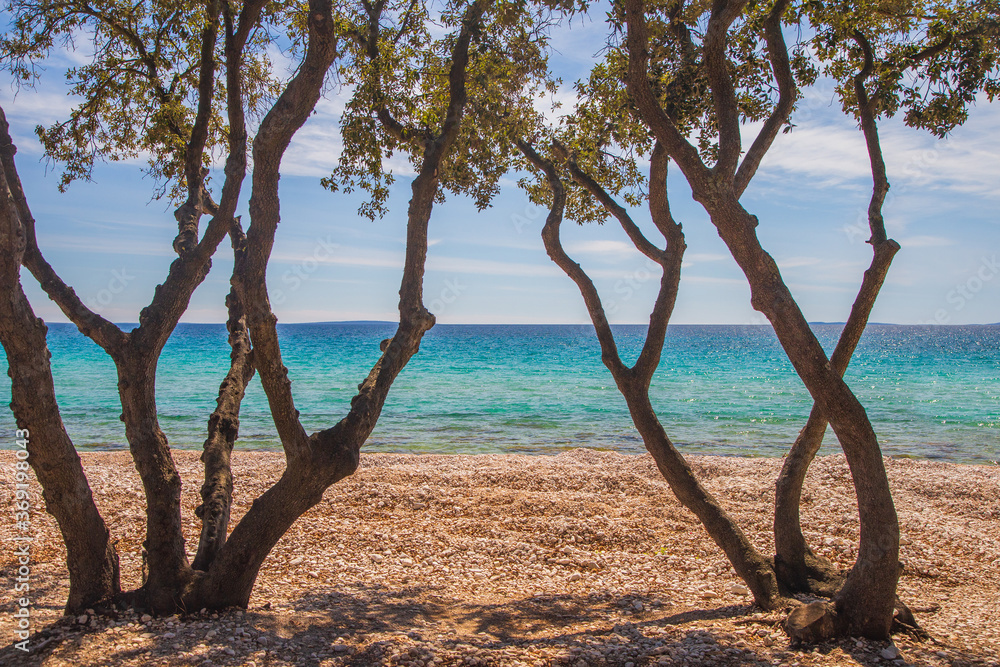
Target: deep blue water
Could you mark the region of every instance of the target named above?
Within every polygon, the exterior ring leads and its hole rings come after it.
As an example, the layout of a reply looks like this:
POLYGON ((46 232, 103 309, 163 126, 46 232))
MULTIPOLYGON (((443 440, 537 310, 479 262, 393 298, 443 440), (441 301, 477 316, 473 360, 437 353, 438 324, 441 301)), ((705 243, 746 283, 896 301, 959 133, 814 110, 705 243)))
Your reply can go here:
MULTIPOLYGON (((550 453, 574 446, 637 452, 644 448, 608 371, 601 365, 598 345, 591 326, 438 325, 427 334, 419 352, 396 381, 366 451, 465 453, 504 452, 550 453)), ((867 409, 886 454, 981 463, 1000 460, 1000 326, 960 326, 948 327, 872 325, 864 336, 846 378, 867 409)), ((796 437, 812 404, 769 326, 672 326, 650 396, 670 437, 686 452, 779 457, 796 437)), ((307 324, 279 326, 285 360, 305 426, 309 431, 331 426, 345 413, 355 389, 379 355, 379 341, 393 333, 394 324, 307 324)), ((229 366, 224 325, 180 325, 163 352, 157 379, 160 423, 174 448, 200 448, 219 384, 229 366)), ((69 325, 52 324, 48 333, 57 392, 66 427, 79 449, 125 447, 113 363, 103 352, 69 325)), ((259 382, 255 377, 243 406, 239 448, 280 449, 259 382)), ((621 352, 631 363, 641 348, 645 326, 615 326, 621 352)), ((814 325, 828 352, 836 342, 839 325, 814 325)), ((15 426, 9 408, 0 410, 0 432, 11 438, 15 426)), ((0 402, 9 403, 9 381, 0 385, 0 402)), ((829 432, 825 453, 836 452, 836 438, 829 432)))

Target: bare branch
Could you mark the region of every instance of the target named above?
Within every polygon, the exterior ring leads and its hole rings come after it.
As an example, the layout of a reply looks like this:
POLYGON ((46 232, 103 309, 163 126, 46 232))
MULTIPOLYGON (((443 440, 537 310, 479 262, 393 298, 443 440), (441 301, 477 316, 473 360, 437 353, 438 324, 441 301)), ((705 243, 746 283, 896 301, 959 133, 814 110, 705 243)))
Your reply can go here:
POLYGON ((0 108, 0 158, 3 162, 6 184, 24 229, 25 241, 23 264, 32 274, 46 293, 59 307, 71 322, 112 356, 116 356, 127 340, 127 335, 116 326, 87 307, 71 287, 65 283, 43 257, 38 247, 35 231, 35 222, 24 194, 14 160, 16 150, 9 133, 9 126, 2 108, 0 108))
POLYGON ((574 181, 589 192, 610 213, 619 221, 623 229, 640 252, 658 264, 663 259, 663 252, 646 238, 624 207, 617 203, 604 188, 599 185, 594 179, 580 169, 575 160, 571 158, 566 148, 556 141, 552 144, 554 152, 565 162, 574 181))
POLYGON ((761 129, 741 163, 735 177, 735 190, 738 198, 743 193, 756 172, 764 156, 771 146, 781 127, 787 120, 793 108, 797 95, 797 90, 781 28, 782 17, 789 4, 789 0, 776 0, 765 22, 764 31, 768 57, 774 77, 778 85, 779 97, 774 109, 764 123, 761 129))
POLYGON ((882 207, 890 186, 888 180, 876 123, 877 109, 880 100, 870 98, 865 87, 867 81, 874 69, 874 60, 870 43, 861 31, 855 31, 853 38, 862 49, 864 60, 863 69, 853 78, 858 107, 861 128, 864 134, 869 155, 873 180, 873 191, 868 210, 868 216, 871 235, 869 242, 876 246, 886 242, 887 238, 882 211, 882 207))
POLYGON ((542 237, 548 255, 577 285, 584 299, 602 349, 602 360, 616 378, 626 376, 629 370, 622 361, 599 294, 592 281, 579 264, 572 260, 566 253, 561 243, 560 228, 563 218, 566 196, 564 187, 552 162, 540 156, 531 145, 522 139, 517 139, 517 146, 531 164, 544 173, 553 196, 553 202, 542 231, 542 237))
POLYGON ((705 67, 713 97, 715 114, 719 136, 719 156, 713 171, 724 174, 735 174, 741 151, 739 108, 726 54, 729 28, 745 7, 747 0, 714 0, 703 46, 705 67))
POLYGON ((668 325, 675 305, 680 283, 682 263, 686 245, 681 225, 674 220, 670 211, 667 189, 667 178, 669 158, 663 144, 657 141, 651 154, 649 208, 652 220, 666 240, 667 245, 658 262, 663 270, 659 292, 650 315, 646 338, 643 348, 632 370, 637 381, 647 388, 660 361, 668 325))

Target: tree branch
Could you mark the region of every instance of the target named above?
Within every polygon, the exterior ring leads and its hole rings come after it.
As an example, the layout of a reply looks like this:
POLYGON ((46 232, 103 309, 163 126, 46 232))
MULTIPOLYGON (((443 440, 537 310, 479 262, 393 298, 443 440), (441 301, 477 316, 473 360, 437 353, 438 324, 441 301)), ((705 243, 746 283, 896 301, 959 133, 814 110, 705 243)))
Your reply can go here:
POLYGON ((691 183, 705 183, 711 176, 711 172, 702 161, 696 148, 687 141, 676 126, 659 105, 653 92, 648 77, 648 31, 643 0, 625 0, 627 31, 627 45, 629 57, 627 80, 627 89, 643 121, 650 127, 657 139, 663 143, 669 154, 677 163, 691 183))
POLYGON ((756 172, 764 156, 771 146, 781 127, 787 120, 794 106, 797 95, 797 90, 781 28, 782 17, 789 4, 789 0, 776 0, 765 22, 764 31, 768 57, 779 91, 779 99, 742 161, 735 176, 735 190, 738 198, 743 193, 756 172))
POLYGON ((593 178, 581 170, 564 146, 557 141, 553 141, 553 150, 560 159, 564 161, 574 181, 589 192, 601 205, 619 221, 623 229, 638 250, 644 255, 655 262, 660 263, 663 257, 663 252, 646 238, 642 232, 632 219, 627 210, 615 201, 604 188, 599 185, 593 178))
POLYGON ((654 223, 663 236, 667 245, 658 262, 662 269, 660 289, 650 315, 646 338, 643 348, 632 370, 636 380, 648 388, 660 360, 667 330, 679 289, 682 263, 686 245, 681 225, 674 220, 670 211, 667 190, 667 177, 669 158, 663 144, 657 141, 651 156, 649 210, 654 223))
POLYGON ((282 157, 294 134, 306 120, 317 102, 328 70, 337 54, 337 39, 329 0, 309 0, 308 46, 300 68, 263 120, 254 142, 253 192, 250 199, 251 222, 246 249, 237 253, 235 270, 237 292, 247 311, 247 322, 253 345, 256 365, 286 456, 290 461, 309 458, 309 439, 298 418, 286 369, 282 362, 276 327, 276 318, 271 310, 266 287, 266 270, 280 216, 278 193, 279 168, 282 157))
POLYGON ((14 160, 16 150, 9 133, 9 126, 2 108, 0 108, 0 158, 3 162, 6 184, 24 229, 25 241, 23 264, 32 274, 46 293, 59 307, 62 311, 84 334, 91 338, 111 356, 116 356, 118 352, 127 342, 128 336, 115 325, 99 315, 85 305, 72 288, 61 279, 43 257, 38 247, 35 231, 35 222, 24 194, 14 160))
POLYGON ((873 181, 873 191, 868 210, 868 216, 871 235, 869 242, 876 246, 886 242, 887 238, 882 211, 882 207, 890 186, 887 178, 887 174, 879 138, 876 119, 879 100, 869 98, 865 85, 874 69, 874 59, 870 43, 861 31, 855 31, 853 38, 862 49, 864 60, 863 68, 854 78, 854 86, 857 99, 861 127, 864 134, 870 159, 873 181))
POLYGON ((202 214, 202 201, 204 197, 204 181, 206 174, 203 164, 214 95, 216 65, 214 55, 218 31, 218 20, 220 9, 220 0, 207 0, 206 5, 206 22, 202 32, 202 41, 200 55, 200 68, 197 88, 198 94, 198 106, 185 151, 185 174, 188 190, 187 200, 175 213, 178 224, 178 234, 174 241, 173 246, 178 255, 184 255, 197 247, 199 221, 202 214))
POLYGON ((566 254, 560 239, 560 228, 563 218, 566 196, 564 187, 552 162, 543 158, 524 139, 517 139, 518 148, 530 163, 544 173, 553 196, 553 202, 542 231, 542 239, 549 257, 576 283, 583 297, 596 332, 602 351, 602 360, 616 378, 627 375, 629 370, 622 361, 599 294, 592 281, 579 264, 575 262, 566 254))
POLYGON ((729 28, 743 10, 747 0, 713 0, 712 10, 705 36, 703 48, 705 67, 712 93, 719 136, 719 156, 713 171, 727 175, 735 173, 741 152, 741 144, 739 110, 726 52, 729 28))

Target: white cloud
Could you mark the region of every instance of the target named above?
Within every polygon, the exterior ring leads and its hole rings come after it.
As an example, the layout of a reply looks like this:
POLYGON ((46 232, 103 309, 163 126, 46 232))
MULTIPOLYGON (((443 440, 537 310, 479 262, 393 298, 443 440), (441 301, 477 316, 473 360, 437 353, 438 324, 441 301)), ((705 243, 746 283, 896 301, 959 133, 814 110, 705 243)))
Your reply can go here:
POLYGON ((573 241, 565 246, 568 254, 594 255, 598 255, 614 259, 631 258, 635 257, 639 254, 634 245, 622 241, 608 240, 573 241))

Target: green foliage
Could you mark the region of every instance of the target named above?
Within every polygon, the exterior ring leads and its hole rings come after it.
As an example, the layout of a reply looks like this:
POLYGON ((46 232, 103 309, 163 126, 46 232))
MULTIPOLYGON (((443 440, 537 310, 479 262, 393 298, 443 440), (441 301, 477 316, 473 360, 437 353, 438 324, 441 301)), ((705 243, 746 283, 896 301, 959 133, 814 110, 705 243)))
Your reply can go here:
POLYGON ((1000 6, 993 0, 953 0, 924 2, 917 0, 850 2, 828 2, 813 0, 803 5, 802 12, 816 33, 814 41, 816 55, 823 62, 825 71, 838 80, 838 91, 846 112, 857 115, 857 101, 852 78, 865 67, 861 41, 867 42, 872 52, 872 70, 868 91, 880 116, 891 117, 902 110, 907 125, 928 130, 937 136, 943 136, 967 120, 969 107, 981 93, 991 102, 1000 90, 998 59, 1000 55, 1000 6))
MULTIPOLYGON (((31 86, 63 49, 70 60, 87 59, 64 70, 70 94, 81 98, 66 120, 35 129, 47 157, 64 167, 59 187, 63 191, 73 180, 90 178, 96 160, 120 161, 145 157, 149 171, 163 192, 180 199, 185 188, 184 161, 197 108, 203 31, 209 26, 208 3, 185 0, 145 0, 135 3, 118 0, 67 0, 60 2, 36 0, 8 2, 6 9, 13 18, 10 28, 0 39, 0 63, 20 81, 31 86)), ((277 40, 273 27, 291 25, 293 16, 304 14, 303 4, 284 2, 270 5, 261 24, 252 33, 241 70, 247 113, 252 119, 279 88, 267 51, 277 40)), ((227 143, 225 78, 216 73, 207 144, 202 160, 206 167, 227 143)), ((224 61, 221 27, 213 54, 216 71, 224 61)), ((241 6, 231 3, 234 14, 241 6)))
MULTIPOLYGON (((350 55, 340 68, 340 77, 353 93, 340 122, 345 145, 337 169, 323 184, 331 189, 365 189, 371 196, 359 212, 370 219, 386 214, 385 204, 394 175, 383 167, 384 161, 401 151, 418 170, 429 144, 442 132, 449 106, 452 54, 469 1, 454 0, 433 16, 429 4, 418 0, 402 0, 366 11, 365 6, 341 9, 344 33, 352 37, 350 55)), ((480 209, 487 207, 498 191, 500 178, 512 167, 517 156, 514 141, 519 136, 537 134, 542 122, 533 102, 556 90, 547 68, 547 32, 554 20, 552 10, 519 0, 498 0, 487 3, 485 14, 472 34, 465 80, 467 102, 459 132, 437 175, 442 186, 437 197, 442 201, 445 191, 470 196, 480 209)))
MULTIPOLYGON (((625 14, 620 2, 616 2, 607 16, 610 34, 603 61, 594 67, 589 78, 576 84, 579 100, 574 113, 565 118, 560 127, 550 128, 549 137, 562 143, 577 164, 611 194, 631 206, 639 206, 646 197, 644 171, 653 143, 651 131, 638 117, 626 89, 628 53, 624 44, 625 14)), ((646 3, 649 32, 649 81, 662 109, 684 135, 697 146, 706 162, 716 160, 718 133, 714 106, 703 57, 705 30, 713 3, 704 1, 688 3, 661 0, 646 3)), ((774 81, 763 38, 764 22, 772 3, 751 3, 732 29, 727 47, 730 71, 737 93, 738 111, 743 122, 761 121, 772 112, 778 99, 778 88, 774 81)), ((609 215, 590 194, 567 178, 567 216, 579 222, 603 222, 609 215)), ((819 74, 803 40, 790 48, 789 59, 796 81, 801 85, 812 85, 819 74)), ((548 201, 548 189, 540 179, 524 179, 521 184, 538 204, 548 201)))

